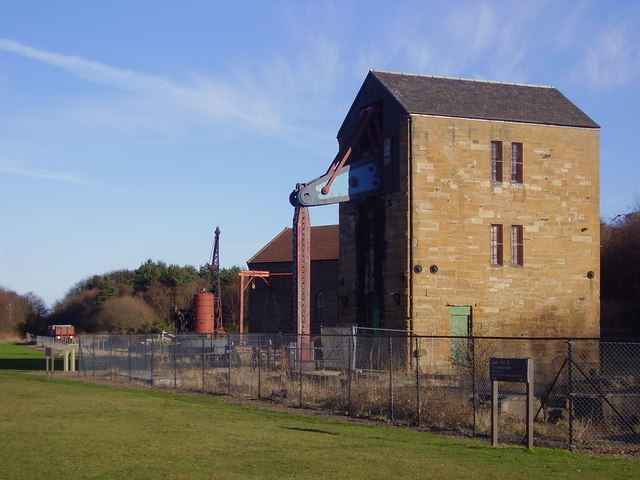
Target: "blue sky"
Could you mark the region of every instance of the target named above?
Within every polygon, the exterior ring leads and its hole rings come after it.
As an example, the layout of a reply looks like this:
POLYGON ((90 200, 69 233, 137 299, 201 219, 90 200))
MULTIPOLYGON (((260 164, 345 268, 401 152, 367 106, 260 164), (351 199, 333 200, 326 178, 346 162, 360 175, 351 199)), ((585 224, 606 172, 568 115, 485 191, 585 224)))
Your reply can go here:
MULTIPOLYGON (((335 134, 369 69, 555 86, 601 126, 601 212, 604 219, 628 212, 638 199, 640 171, 636 142, 640 135, 640 1, 403 1, 111 0, 105 3, 82 0, 0 0, 0 285, 23 294, 32 290, 51 306, 77 282, 89 276, 125 268, 135 269, 148 258, 174 264, 199 266, 209 261, 215 226, 221 226, 220 260, 223 267, 241 265, 293 220, 288 195, 297 182, 308 181, 325 172, 337 149, 335 134)), ((311 209, 313 225, 337 223, 337 209, 333 206, 311 209)))

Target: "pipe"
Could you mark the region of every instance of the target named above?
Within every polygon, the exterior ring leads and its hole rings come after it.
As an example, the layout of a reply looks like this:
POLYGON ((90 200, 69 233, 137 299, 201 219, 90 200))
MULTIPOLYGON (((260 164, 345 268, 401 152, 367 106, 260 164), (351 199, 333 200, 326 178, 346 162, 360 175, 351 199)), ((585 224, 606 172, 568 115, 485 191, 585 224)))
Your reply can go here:
POLYGON ((407 170, 408 174, 408 224, 409 261, 407 266, 409 286, 408 292, 409 300, 407 303, 407 319, 409 331, 413 333, 414 327, 414 322, 413 318, 414 312, 414 274, 413 270, 414 260, 414 203, 413 194, 414 190, 413 179, 413 123, 411 115, 408 115, 407 135, 408 157, 408 166, 407 170))

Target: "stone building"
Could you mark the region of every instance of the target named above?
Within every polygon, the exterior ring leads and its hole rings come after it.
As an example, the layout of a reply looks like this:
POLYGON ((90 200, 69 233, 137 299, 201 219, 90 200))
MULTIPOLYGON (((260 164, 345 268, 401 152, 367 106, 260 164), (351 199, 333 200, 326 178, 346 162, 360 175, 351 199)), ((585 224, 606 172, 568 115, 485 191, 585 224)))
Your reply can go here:
POLYGON ((374 195, 340 204, 340 251, 338 320, 343 323, 437 335, 560 337, 599 337, 599 126, 555 88, 371 71, 360 89, 337 135, 342 147, 357 127, 363 108, 376 107, 375 129, 380 135, 360 135, 349 162, 375 158, 381 187, 374 195))
MULTIPOLYGON (((293 295, 294 289, 292 277, 293 262, 292 237, 292 228, 286 228, 246 262, 250 271, 268 271, 271 275, 265 279, 255 278, 250 292, 247 296, 248 305, 246 319, 249 332, 264 333, 296 333, 296 320, 293 313, 293 295)), ((339 240, 339 230, 337 225, 311 227, 311 304, 310 308, 311 334, 320 333, 320 325, 336 325, 338 294, 337 293, 339 240)))

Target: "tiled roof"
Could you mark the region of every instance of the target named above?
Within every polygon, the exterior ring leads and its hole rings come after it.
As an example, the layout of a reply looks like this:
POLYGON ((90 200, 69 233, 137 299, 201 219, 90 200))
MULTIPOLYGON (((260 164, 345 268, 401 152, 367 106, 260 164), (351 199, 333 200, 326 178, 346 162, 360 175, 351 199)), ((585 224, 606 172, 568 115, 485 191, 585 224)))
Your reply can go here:
MULTIPOLYGON (((331 260, 338 259, 339 255, 339 225, 329 225, 327 226, 311 226, 311 260, 331 260)), ((250 259, 247 264, 258 263, 287 262, 292 262, 293 254, 293 249, 292 228, 286 228, 273 239, 250 259)))
POLYGON ((394 97, 409 114, 419 114, 540 124, 594 128, 600 128, 597 124, 555 88, 551 87, 481 81, 388 72, 372 70, 370 74, 394 97))

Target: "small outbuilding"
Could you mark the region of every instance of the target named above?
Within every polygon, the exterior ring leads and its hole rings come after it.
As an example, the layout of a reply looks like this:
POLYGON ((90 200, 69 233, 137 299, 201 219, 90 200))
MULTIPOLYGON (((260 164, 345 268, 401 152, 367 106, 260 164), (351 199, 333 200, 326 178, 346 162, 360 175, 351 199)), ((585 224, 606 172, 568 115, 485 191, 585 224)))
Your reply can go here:
MULTIPOLYGON (((269 273, 269 277, 256 277, 252 279, 250 291, 247 297, 247 311, 245 323, 248 327, 249 332, 272 333, 296 333, 296 320, 293 310, 293 299, 294 289, 292 273, 293 267, 292 228, 285 228, 247 262, 249 270, 269 273)), ((311 227, 311 333, 320 333, 321 325, 335 325, 337 319, 339 232, 338 225, 311 227)))

